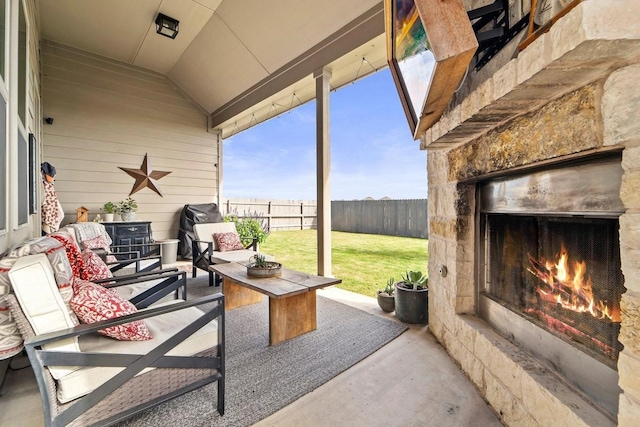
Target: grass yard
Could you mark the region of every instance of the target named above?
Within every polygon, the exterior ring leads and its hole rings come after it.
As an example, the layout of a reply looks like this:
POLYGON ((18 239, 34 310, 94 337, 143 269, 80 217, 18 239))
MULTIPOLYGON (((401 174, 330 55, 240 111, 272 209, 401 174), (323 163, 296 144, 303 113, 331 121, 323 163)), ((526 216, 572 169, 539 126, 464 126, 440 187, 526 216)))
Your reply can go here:
MULTIPOLYGON (((339 232, 333 231, 332 236, 332 276, 342 279, 343 283, 337 287, 372 297, 376 297, 376 291, 383 288, 390 277, 397 281, 408 270, 419 270, 427 274, 428 252, 426 239, 339 232)), ((295 231, 279 231, 271 233, 264 244, 260 245, 260 251, 272 255, 287 268, 317 274, 317 253, 316 230, 297 230, 295 231)))

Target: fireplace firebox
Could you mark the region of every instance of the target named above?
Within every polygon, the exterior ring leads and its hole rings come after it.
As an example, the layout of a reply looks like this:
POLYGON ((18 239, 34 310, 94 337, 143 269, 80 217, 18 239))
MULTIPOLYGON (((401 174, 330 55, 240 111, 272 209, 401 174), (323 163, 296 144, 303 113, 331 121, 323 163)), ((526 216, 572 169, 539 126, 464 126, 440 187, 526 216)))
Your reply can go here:
POLYGON ((478 245, 479 261, 478 277, 479 283, 478 303, 480 315, 506 336, 533 354, 613 417, 617 412, 618 393, 616 365, 622 346, 618 340, 620 325, 620 299, 625 290, 621 269, 618 217, 625 211, 619 197, 622 170, 619 156, 613 156, 492 180, 479 185, 478 245))
POLYGON ((617 339, 620 325, 620 301, 622 289, 618 237, 618 220, 521 216, 487 215, 489 255, 488 262, 490 276, 486 290, 492 296, 546 330, 588 351, 614 368, 620 346, 617 339))

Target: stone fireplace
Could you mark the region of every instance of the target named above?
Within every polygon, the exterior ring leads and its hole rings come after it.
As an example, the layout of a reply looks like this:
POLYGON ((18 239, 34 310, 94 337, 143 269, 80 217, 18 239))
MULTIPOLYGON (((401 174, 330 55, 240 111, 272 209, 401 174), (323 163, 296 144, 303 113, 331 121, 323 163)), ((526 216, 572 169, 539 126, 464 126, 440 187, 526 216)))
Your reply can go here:
POLYGON ((554 24, 551 29, 519 53, 517 49, 518 37, 479 71, 471 71, 441 119, 422 136, 421 144, 428 151, 430 284, 429 329, 455 359, 507 425, 640 425, 640 94, 636 81, 640 73, 640 3, 632 0, 585 0, 554 24))
POLYGON ((621 345, 618 340, 621 321, 620 301, 625 289, 620 263, 619 218, 624 208, 619 196, 622 171, 619 155, 560 165, 555 167, 478 183, 477 211, 478 227, 476 251, 478 255, 478 315, 484 320, 542 362, 556 371, 608 413, 616 414, 619 394, 616 366, 621 345))

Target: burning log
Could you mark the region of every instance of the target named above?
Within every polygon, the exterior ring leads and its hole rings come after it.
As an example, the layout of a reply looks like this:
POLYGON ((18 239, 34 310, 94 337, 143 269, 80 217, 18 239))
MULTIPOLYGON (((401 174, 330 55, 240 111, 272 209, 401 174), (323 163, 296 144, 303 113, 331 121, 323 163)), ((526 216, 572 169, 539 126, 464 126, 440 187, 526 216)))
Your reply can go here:
POLYGON ((537 308, 528 308, 525 312, 530 315, 539 320, 546 329, 555 333, 569 337, 572 341, 581 343, 588 348, 592 349, 604 354, 612 361, 617 361, 619 351, 622 350, 622 346, 617 340, 611 341, 611 335, 617 337, 621 325, 612 323, 615 332, 609 335, 603 332, 600 328, 594 327, 594 324, 582 321, 578 316, 584 316, 586 313, 576 313, 568 312, 565 319, 559 319, 537 308), (574 324, 580 324, 579 330, 574 324))
POLYGON ((583 304, 580 305, 590 306, 591 300, 581 292, 575 293, 574 290, 573 283, 561 282, 554 273, 554 269, 547 269, 547 267, 535 259, 529 254, 527 254, 529 261, 533 268, 527 268, 527 271, 533 274, 544 282, 544 284, 548 286, 549 290, 547 293, 559 294, 564 299, 569 301, 575 298, 580 299, 583 304))
POLYGON ((588 312, 596 318, 611 318, 609 311, 605 304, 600 302, 596 305, 593 295, 590 278, 585 280, 586 266, 584 262, 576 262, 573 274, 568 269, 568 255, 563 245, 560 252, 559 259, 557 263, 544 260, 540 262, 527 253, 530 266, 527 270, 541 280, 545 284, 535 289, 545 300, 558 303, 568 309, 579 312, 588 312))

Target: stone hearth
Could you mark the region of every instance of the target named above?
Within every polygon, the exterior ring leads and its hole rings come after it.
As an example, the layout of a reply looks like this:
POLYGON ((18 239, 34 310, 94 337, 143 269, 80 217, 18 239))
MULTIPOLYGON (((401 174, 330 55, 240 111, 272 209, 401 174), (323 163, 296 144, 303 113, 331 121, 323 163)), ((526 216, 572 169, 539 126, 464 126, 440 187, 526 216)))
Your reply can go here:
POLYGON ((635 0, 585 0, 552 26, 550 30, 521 52, 517 50, 518 37, 477 73, 471 71, 442 118, 421 137, 422 148, 428 149, 430 286, 429 328, 470 378, 507 425, 607 425, 636 426, 640 419, 640 119, 640 94, 636 81, 640 75, 640 3, 635 0), (541 166, 596 156, 612 151, 621 152, 623 173, 620 196, 626 210, 620 218, 620 255, 626 290, 622 297, 622 321, 619 339, 624 346, 617 364, 620 391, 617 415, 600 412, 580 393, 559 379, 555 372, 496 331, 477 317, 477 257, 475 251, 478 228, 476 217, 476 184, 485 179, 541 166), (443 277, 439 273, 441 266, 447 266, 448 274, 443 277))

